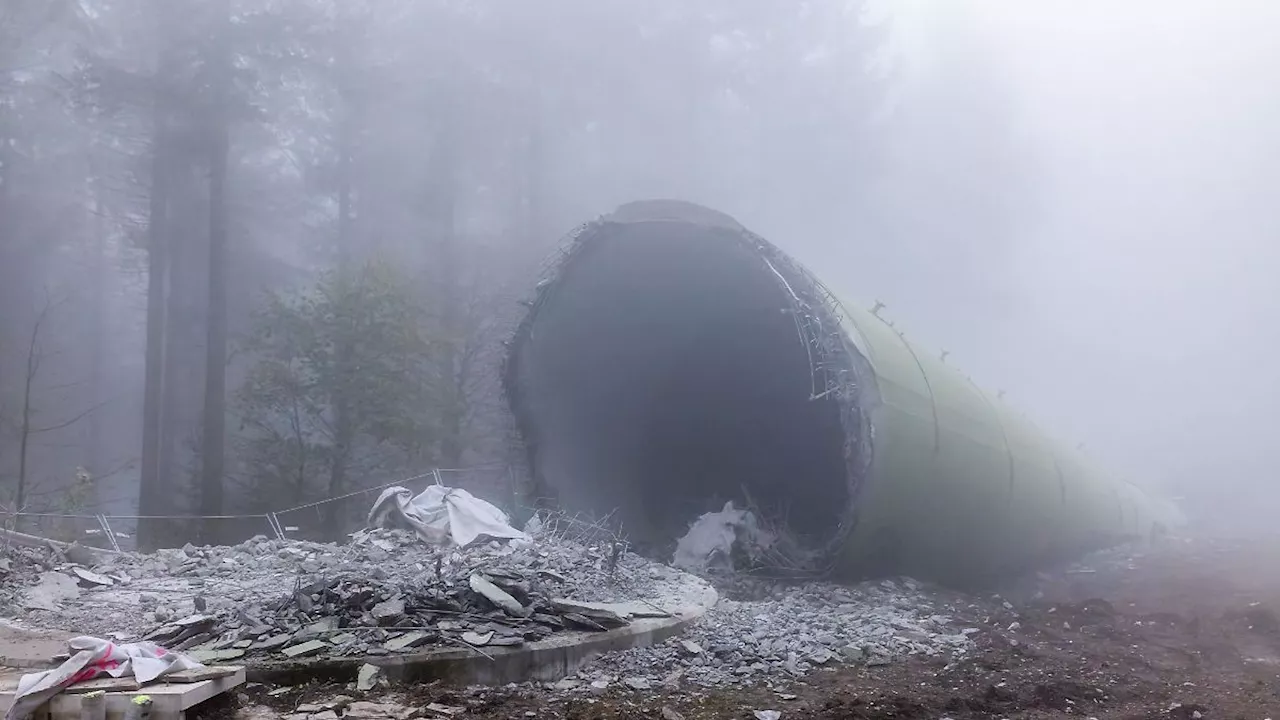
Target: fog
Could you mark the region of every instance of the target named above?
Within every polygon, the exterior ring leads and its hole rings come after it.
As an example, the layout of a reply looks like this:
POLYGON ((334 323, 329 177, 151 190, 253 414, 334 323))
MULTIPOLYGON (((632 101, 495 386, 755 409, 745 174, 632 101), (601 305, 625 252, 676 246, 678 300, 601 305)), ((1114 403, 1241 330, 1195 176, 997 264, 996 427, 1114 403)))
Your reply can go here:
MULTIPOLYGON (((525 502, 507 470, 519 453, 500 393, 501 350, 544 259, 570 229, 633 199, 687 199, 727 213, 805 263, 849 304, 883 303, 882 316, 1104 467, 1140 486, 1181 497, 1199 517, 1258 520, 1280 507, 1273 483, 1280 384, 1270 359, 1280 321, 1280 295, 1270 285, 1280 265, 1271 195, 1280 179, 1279 7, 1267 2, 837 1, 798 3, 551 0, 543 3, 284 0, 119 3, 112 0, 21 0, 0 6, 0 496, 13 526, 75 536, 94 515, 249 515, 327 500, 443 467, 466 470, 457 481, 512 506, 525 502)), ((252 519, 128 526, 144 545, 238 539, 263 529, 252 519)), ((368 509, 363 496, 307 515, 303 532, 330 534, 368 509)))
MULTIPOLYGON (((976 313, 959 323, 930 309, 929 292, 910 300, 910 326, 945 343, 985 384, 995 383, 1037 420, 1062 437, 1084 443, 1089 454, 1140 483, 1183 495, 1197 512, 1224 506, 1264 525, 1280 504, 1273 486, 1279 454, 1274 441, 1280 384, 1269 357, 1279 339, 1280 299, 1273 282, 1280 265, 1277 216, 1269 196, 1280 180, 1276 46, 1271 39, 1280 27, 1280 8, 1264 2, 1047 2, 971 4, 967 20, 1016 97, 1011 129, 1028 167, 1025 186, 985 183, 983 167, 972 167, 967 180, 1011 199, 1031 195, 1035 207, 1003 254, 983 254, 981 239, 971 238, 974 250, 1013 299, 1011 312, 997 319, 999 341, 973 333, 991 314, 976 313)), ((912 28, 912 55, 925 65, 955 61, 937 53, 932 38, 953 26, 922 5, 902 12, 912 28)))

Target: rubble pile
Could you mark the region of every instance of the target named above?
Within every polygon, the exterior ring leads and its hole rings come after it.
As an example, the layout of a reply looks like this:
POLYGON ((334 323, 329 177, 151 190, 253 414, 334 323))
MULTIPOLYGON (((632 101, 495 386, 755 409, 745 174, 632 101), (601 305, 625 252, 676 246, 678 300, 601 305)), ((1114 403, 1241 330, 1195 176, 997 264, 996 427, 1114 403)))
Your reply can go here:
POLYGON ((0 611, 11 616, 24 606, 38 605, 47 609, 56 610, 56 603, 59 597, 78 593, 75 571, 79 569, 83 571, 81 564, 93 563, 95 556, 91 551, 79 545, 58 546, 51 543, 45 546, 35 547, 9 544, 0 549, 0 611), (39 587, 45 582, 45 592, 32 593, 30 588, 39 587))
POLYGON ((848 587, 818 583, 776 588, 769 599, 744 602, 723 599, 685 633, 658 645, 605 655, 574 677, 555 683, 556 690, 584 692, 601 691, 616 683, 635 690, 686 683, 704 686, 749 685, 769 678, 802 676, 818 668, 845 663, 879 665, 907 655, 963 655, 971 645, 969 636, 977 630, 955 628, 949 609, 941 606, 939 595, 925 590, 920 584, 906 578, 848 587))
MULTIPOLYGON (((627 625, 632 617, 665 617, 668 613, 658 608, 629 609, 625 606, 568 599, 581 589, 563 571, 564 553, 510 551, 480 555, 435 556, 436 567, 419 580, 392 580, 374 568, 362 573, 345 572, 315 580, 271 602, 184 619, 155 630, 146 638, 180 650, 193 649, 196 657, 209 661, 227 661, 249 653, 278 651, 288 659, 317 655, 377 655, 418 650, 430 644, 469 648, 519 646, 564 630, 600 632, 627 625)), ((604 558, 587 553, 579 559, 588 567, 604 558)))
POLYGON ((61 585, 70 584, 77 592, 58 607, 26 605, 34 623, 56 611, 59 626, 114 639, 147 639, 210 663, 269 653, 273 659, 419 652, 434 646, 476 649, 520 645, 562 631, 598 632, 626 625, 635 617, 663 617, 663 598, 679 598, 691 577, 609 545, 590 546, 544 536, 536 542, 486 542, 462 548, 432 546, 408 531, 375 529, 357 532, 350 543, 341 546, 258 537, 240 545, 228 547, 188 547, 149 554, 120 554, 87 568, 63 568, 61 585))
MULTIPOLYGON (((420 533, 394 529, 363 529, 342 545, 257 537, 234 547, 186 547, 149 553, 68 554, 54 550, 24 551, 19 580, 30 587, 10 604, 24 620, 120 641, 149 640, 207 663, 296 660, 320 657, 365 657, 453 648, 484 655, 567 632, 592 633, 622 627, 639 618, 665 618, 710 593, 705 582, 674 568, 638 557, 610 536, 588 533, 575 536, 535 522, 523 538, 439 545, 424 541, 420 533)), ((961 656, 970 646, 969 632, 955 627, 946 596, 905 579, 846 587, 814 582, 786 585, 729 574, 753 593, 750 600, 723 599, 682 634, 661 644, 602 656, 576 675, 553 684, 559 691, 594 693, 615 686, 640 691, 666 684, 737 685, 795 677, 841 663, 881 664, 909 654, 961 656)))

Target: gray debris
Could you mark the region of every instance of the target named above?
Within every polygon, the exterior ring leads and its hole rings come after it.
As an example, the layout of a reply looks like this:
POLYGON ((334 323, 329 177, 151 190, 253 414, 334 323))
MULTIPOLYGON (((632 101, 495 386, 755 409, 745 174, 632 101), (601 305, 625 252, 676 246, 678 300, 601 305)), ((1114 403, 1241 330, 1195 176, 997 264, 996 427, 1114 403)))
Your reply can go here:
POLYGON ((283 654, 290 659, 295 659, 317 654, 330 646, 326 643, 318 640, 313 640, 301 644, 288 647, 283 650, 283 654))
POLYGON ((88 548, 77 543, 72 543, 71 545, 63 547, 58 550, 67 562, 87 566, 97 563, 102 553, 98 550, 93 548, 88 548))
POLYGON ((268 651, 280 649, 289 643, 292 638, 291 634, 280 634, 269 637, 254 644, 250 647, 256 650, 261 650, 268 651))
POLYGON ((65 597, 68 589, 76 587, 75 567, 90 567, 98 562, 99 552, 75 544, 65 545, 51 543, 41 547, 31 547, 15 544, 6 544, 0 548, 0 578, 4 579, 0 586, 0 610, 7 616, 17 613, 22 609, 58 612, 61 601, 72 597, 65 597), (46 573, 54 572, 70 578, 73 582, 66 584, 60 579, 54 581, 62 587, 51 595, 45 591, 30 592, 37 586, 49 583, 46 573))
POLYGON ((194 659, 204 664, 215 664, 238 659, 243 657, 246 653, 245 649, 229 648, 231 649, 209 650, 193 650, 187 654, 194 659))
POLYGON ((0 591, 0 606, 11 583, 35 601, 10 615, 31 626, 52 625, 85 634, 147 639, 181 651, 245 650, 249 657, 280 653, 319 640, 325 656, 383 655, 415 648, 464 648, 468 638, 488 638, 484 645, 511 647, 567 632, 598 632, 629 623, 632 618, 665 615, 664 606, 677 607, 696 579, 628 552, 615 552, 613 544, 588 545, 551 536, 540 536, 533 542, 479 542, 464 549, 432 547, 404 530, 365 530, 353 535, 350 544, 336 545, 258 537, 232 547, 186 547, 146 554, 107 555, 82 573, 53 550, 8 556, 11 568, 0 591), (77 580, 84 577, 104 577, 113 583, 80 588, 77 580))
POLYGON ((58 611, 62 602, 72 600, 80 596, 80 590, 76 581, 66 574, 58 572, 43 572, 39 574, 37 584, 27 590, 23 605, 30 609, 39 610, 58 611))
POLYGON ((108 577, 91 571, 82 567, 73 567, 72 571, 77 577, 82 585, 89 587, 94 586, 102 586, 109 587, 115 584, 115 581, 108 577))
POLYGON ((426 643, 429 638, 428 634, 424 632, 411 632, 397 637, 386 643, 384 647, 388 650, 393 651, 400 651, 410 649, 426 643))
POLYGON ((375 604, 371 610, 372 617, 382 626, 395 625, 405 617, 405 604, 402 598, 397 597, 375 604))
POLYGON ((927 591, 915 582, 869 582, 851 588, 820 583, 760 588, 757 596, 769 599, 745 602, 723 599, 681 636, 657 645, 603 655, 576 676, 583 681, 612 677, 674 676, 672 684, 683 682, 699 686, 751 685, 772 677, 800 677, 831 663, 881 664, 910 655, 962 656, 972 646, 968 636, 955 629, 939 594, 927 591))
POLYGON ((416 712, 411 708, 406 708, 402 706, 388 703, 362 702, 352 702, 345 710, 342 716, 345 720, 386 720, 390 718, 408 718, 416 712))
POLYGON ((642 677, 632 677, 622 680, 625 685, 633 690, 640 691, 650 690, 652 686, 651 682, 646 678, 642 677))
POLYGON ((509 614, 518 617, 528 617, 532 612, 525 607, 511 595, 500 588, 489 579, 478 573, 473 573, 469 579, 470 588, 509 614))
POLYGON ((484 633, 468 632, 463 633, 461 637, 462 641, 470 645, 478 647, 487 645, 494 637, 494 633, 492 631, 484 633))
POLYGON ((382 680, 383 670, 377 666, 370 664, 363 664, 358 673, 356 688, 362 692, 367 692, 371 690, 382 680))

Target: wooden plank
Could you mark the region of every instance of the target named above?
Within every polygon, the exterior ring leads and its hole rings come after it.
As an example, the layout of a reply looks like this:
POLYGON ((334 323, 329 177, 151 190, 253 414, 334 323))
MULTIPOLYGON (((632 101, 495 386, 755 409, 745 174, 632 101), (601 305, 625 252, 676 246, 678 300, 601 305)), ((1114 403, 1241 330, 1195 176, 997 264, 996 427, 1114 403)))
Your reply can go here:
MULTIPOLYGON (((245 683, 245 670, 238 666, 234 672, 217 678, 187 683, 155 683, 135 690, 123 691, 108 691, 106 698, 106 720, 122 720, 129 705, 136 696, 145 695, 152 698, 152 717, 156 720, 180 718, 183 712, 198 704, 245 683)), ((63 692, 51 699, 46 705, 54 720, 80 718, 82 694, 77 692, 63 692)), ((12 706, 14 691, 0 693, 0 711, 6 711, 12 706)))
MULTIPOLYGON (((196 668, 165 676, 162 681, 167 684, 190 684, 230 676, 242 671, 242 667, 232 666, 216 666, 196 668)), ((130 691, 141 689, 134 677, 127 677, 115 678, 106 677, 82 682, 65 689, 65 693, 85 693, 97 690, 112 691, 130 691)))
POLYGON ((195 668, 170 675, 165 677, 165 682, 181 684, 197 682, 229 676, 244 672, 243 666, 208 666, 199 668, 195 668))
MULTIPOLYGON (((64 552, 70 548, 73 544, 42 537, 0 528, 0 541, 32 548, 43 548, 52 547, 64 552)), ((87 551, 99 559, 112 557, 121 554, 94 546, 90 546, 76 543, 76 547, 87 551)))
POLYGON ((117 678, 105 677, 81 682, 64 689, 63 692, 81 694, 96 691, 127 691, 136 690, 140 687, 135 678, 131 676, 117 678))

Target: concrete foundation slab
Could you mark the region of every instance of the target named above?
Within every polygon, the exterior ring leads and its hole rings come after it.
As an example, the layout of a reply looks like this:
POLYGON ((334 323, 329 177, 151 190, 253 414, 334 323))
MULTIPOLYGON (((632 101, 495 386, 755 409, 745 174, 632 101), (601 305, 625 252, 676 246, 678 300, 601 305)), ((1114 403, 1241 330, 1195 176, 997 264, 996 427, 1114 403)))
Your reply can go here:
POLYGON ((496 685, 528 681, 551 682, 572 674, 592 659, 604 653, 651 645, 678 634, 716 604, 719 596, 710 585, 698 580, 698 585, 677 604, 660 607, 670 616, 661 618, 637 618, 625 627, 599 633, 568 633, 513 648, 453 649, 432 651, 408 655, 318 659, 299 662, 250 662, 247 671, 249 680, 262 683, 296 684, 310 680, 355 681, 361 667, 367 664, 381 668, 388 679, 397 682, 419 682, 441 680, 452 683, 496 685))

